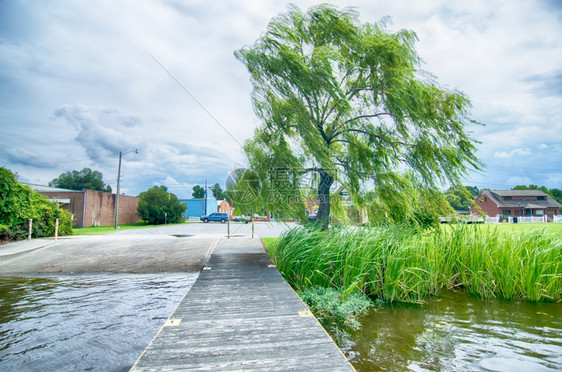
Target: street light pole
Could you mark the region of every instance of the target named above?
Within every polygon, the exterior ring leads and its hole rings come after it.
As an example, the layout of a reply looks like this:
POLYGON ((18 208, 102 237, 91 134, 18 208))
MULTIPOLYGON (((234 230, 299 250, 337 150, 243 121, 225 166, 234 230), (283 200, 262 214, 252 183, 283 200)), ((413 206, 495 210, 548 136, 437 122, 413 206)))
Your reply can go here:
POLYGON ((121 169, 122 155, 124 155, 133 152, 138 153, 138 150, 135 149, 124 153, 123 154, 120 150, 119 155, 118 171, 117 182, 116 193, 115 202, 114 225, 114 229, 118 229, 118 209, 119 205, 120 183, 120 177, 121 169))
POLYGON ((208 215, 207 208, 207 180, 205 180, 205 187, 204 202, 204 206, 205 212, 204 210, 204 215, 208 215))

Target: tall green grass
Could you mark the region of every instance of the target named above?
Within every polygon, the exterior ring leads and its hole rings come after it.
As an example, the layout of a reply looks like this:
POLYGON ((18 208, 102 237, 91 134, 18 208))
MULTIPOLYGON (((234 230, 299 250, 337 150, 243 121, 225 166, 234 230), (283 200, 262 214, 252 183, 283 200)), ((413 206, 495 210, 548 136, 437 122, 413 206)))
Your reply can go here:
POLYGON ((532 301, 559 301, 562 293, 562 239, 543 229, 517 233, 478 228, 473 226, 461 226, 425 233, 406 227, 395 226, 375 228, 335 228, 325 231, 303 228, 294 229, 286 233, 276 242, 268 246, 272 259, 291 285, 299 290, 315 287, 331 287, 343 290, 343 294, 360 291, 372 298, 378 298, 390 302, 404 302, 421 303, 429 295, 435 295, 442 289, 463 288, 483 298, 497 297, 506 299, 519 298, 532 301))

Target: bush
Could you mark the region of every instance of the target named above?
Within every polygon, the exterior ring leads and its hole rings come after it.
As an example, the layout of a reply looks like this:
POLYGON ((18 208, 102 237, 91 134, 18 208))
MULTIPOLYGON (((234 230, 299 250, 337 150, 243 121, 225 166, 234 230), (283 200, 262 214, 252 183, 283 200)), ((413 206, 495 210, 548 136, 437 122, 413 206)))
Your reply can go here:
POLYGON ((167 192, 167 188, 164 186, 154 186, 148 190, 139 194, 139 202, 137 210, 140 217, 142 219, 150 224, 162 224, 166 222, 171 223, 178 223, 183 222, 185 212, 187 208, 187 205, 183 203, 173 194, 167 192))
POLYGON ((53 236, 55 227, 55 219, 59 218, 59 235, 68 235, 72 234, 72 224, 70 212, 64 210, 58 209, 56 204, 51 202, 44 196, 17 182, 15 175, 9 170, 5 168, 0 168, 0 224, 7 228, 4 231, 0 229, 0 239, 4 234, 7 240, 19 240, 27 238, 28 234, 28 224, 29 218, 33 220, 32 237, 40 237, 53 236))
POLYGON ((0 244, 1 244, 7 241, 8 239, 9 230, 7 226, 3 225, 0 225, 0 244))
POLYGON ((332 288, 314 287, 297 293, 320 321, 327 321, 342 324, 355 330, 361 328, 357 318, 364 314, 374 306, 374 302, 364 294, 356 291, 346 295, 345 291, 332 288))

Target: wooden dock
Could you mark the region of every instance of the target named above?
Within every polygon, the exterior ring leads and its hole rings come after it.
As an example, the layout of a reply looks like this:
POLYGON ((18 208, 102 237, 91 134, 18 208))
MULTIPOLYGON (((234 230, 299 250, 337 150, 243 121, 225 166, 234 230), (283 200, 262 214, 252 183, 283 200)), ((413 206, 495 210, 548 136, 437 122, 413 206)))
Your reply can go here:
POLYGON ((259 239, 237 238, 221 242, 193 286, 130 371, 231 370, 251 370, 354 371, 353 367, 274 266, 262 247, 259 239))

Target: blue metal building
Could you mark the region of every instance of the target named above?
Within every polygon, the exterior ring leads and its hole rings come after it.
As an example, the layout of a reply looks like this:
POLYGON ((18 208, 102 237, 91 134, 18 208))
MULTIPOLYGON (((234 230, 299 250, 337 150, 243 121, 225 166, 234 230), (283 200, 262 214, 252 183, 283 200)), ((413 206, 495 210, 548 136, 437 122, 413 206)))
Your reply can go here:
POLYGON ((218 206, 217 201, 213 198, 207 198, 206 201, 203 199, 180 199, 180 201, 186 204, 187 208, 184 216, 186 219, 190 217, 195 217, 199 218, 200 217, 217 211, 218 206), (206 209, 204 208, 206 203, 206 209))

